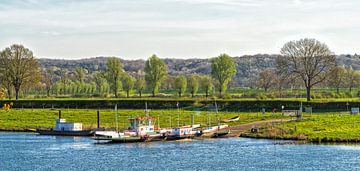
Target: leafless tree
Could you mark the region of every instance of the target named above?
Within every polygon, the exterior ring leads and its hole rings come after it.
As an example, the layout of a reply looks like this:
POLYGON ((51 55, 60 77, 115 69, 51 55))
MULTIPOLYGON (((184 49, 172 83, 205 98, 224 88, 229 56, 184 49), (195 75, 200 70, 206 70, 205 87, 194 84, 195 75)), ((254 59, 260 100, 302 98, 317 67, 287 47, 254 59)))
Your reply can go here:
POLYGON ((344 78, 345 82, 345 86, 349 89, 349 92, 351 92, 353 88, 359 85, 360 83, 360 73, 358 71, 352 70, 354 69, 350 66, 345 69, 345 73, 343 74, 345 74, 344 78))
POLYGON ((269 88, 273 87, 275 83, 276 76, 274 71, 270 69, 264 69, 266 70, 262 70, 259 74, 259 77, 257 81, 256 80, 256 84, 259 88, 263 88, 265 92, 267 92, 269 88))
POLYGON ((345 75, 346 69, 342 66, 338 66, 334 68, 329 74, 327 81, 328 86, 335 88, 336 88, 337 92, 338 93, 339 93, 339 89, 343 86, 344 86, 344 84, 346 73, 345 75))
POLYGON ((302 80, 306 89, 307 95, 307 100, 310 101, 311 95, 311 88, 316 85, 322 82, 326 79, 327 74, 336 66, 336 61, 335 56, 329 49, 327 45, 318 41, 314 39, 306 39, 308 38, 295 41, 291 41, 287 43, 282 47, 281 52, 282 56, 277 59, 277 67, 284 73, 298 77, 302 80))

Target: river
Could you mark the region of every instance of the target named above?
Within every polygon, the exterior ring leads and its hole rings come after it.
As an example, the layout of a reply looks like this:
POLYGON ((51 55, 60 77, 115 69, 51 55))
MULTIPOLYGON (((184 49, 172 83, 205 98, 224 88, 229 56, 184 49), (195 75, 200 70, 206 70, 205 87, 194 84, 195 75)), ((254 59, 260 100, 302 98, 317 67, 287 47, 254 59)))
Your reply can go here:
POLYGON ((279 141, 238 138, 162 142, 123 144, 103 144, 86 137, 71 137, 41 136, 29 133, 18 133, 0 132, 0 170, 360 170, 360 146, 352 145, 296 145, 284 144, 279 141))

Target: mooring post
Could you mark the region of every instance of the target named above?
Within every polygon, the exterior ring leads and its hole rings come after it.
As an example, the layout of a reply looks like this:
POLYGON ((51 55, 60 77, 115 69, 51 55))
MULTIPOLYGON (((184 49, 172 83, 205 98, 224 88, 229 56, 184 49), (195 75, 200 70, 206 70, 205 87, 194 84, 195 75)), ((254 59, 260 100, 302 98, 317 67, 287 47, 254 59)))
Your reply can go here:
POLYGON ((101 111, 97 110, 97 128, 100 128, 100 112, 101 111))

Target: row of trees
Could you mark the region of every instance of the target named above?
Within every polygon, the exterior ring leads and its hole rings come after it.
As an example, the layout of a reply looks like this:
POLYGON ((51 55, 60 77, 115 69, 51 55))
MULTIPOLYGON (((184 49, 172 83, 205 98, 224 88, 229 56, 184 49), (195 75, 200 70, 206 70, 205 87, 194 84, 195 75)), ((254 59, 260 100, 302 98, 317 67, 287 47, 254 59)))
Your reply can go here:
MULTIPOLYGON (((163 60, 153 54, 145 63, 144 72, 137 74, 125 73, 122 62, 117 58, 109 58, 107 62, 107 67, 105 71, 100 71, 93 73, 87 73, 87 69, 77 68, 73 71, 69 71, 54 67, 42 72, 38 63, 33 54, 33 52, 21 45, 16 44, 3 50, 0 54, 0 84, 7 92, 7 96, 11 99, 12 90, 15 90, 15 99, 19 98, 20 91, 26 92, 30 90, 39 91, 45 89, 48 96, 52 94, 62 95, 93 94, 106 94, 110 92, 117 98, 121 89, 125 91, 129 98, 131 90, 136 90, 140 97, 145 89, 151 91, 152 97, 156 95, 163 83, 174 77, 168 77, 167 67, 163 60)), ((220 95, 225 91, 231 79, 236 72, 235 65, 231 57, 225 54, 221 54, 220 56, 212 60, 212 77, 195 75, 187 79, 183 76, 176 77, 173 82, 169 81, 168 86, 172 83, 171 87, 178 89, 180 98, 187 88, 194 98, 200 86, 205 92, 207 97, 213 88, 213 81, 215 81, 219 91, 220 95), (201 79, 201 85, 199 82, 201 79)))
MULTIPOLYGON (((236 72, 236 67, 232 58, 226 54, 222 54, 211 60, 211 76, 201 76, 197 75, 187 76, 180 75, 176 77, 168 76, 166 63, 154 54, 145 62, 145 66, 143 71, 137 74, 127 73, 123 70, 123 65, 118 58, 109 58, 107 62, 107 70, 93 73, 88 73, 84 68, 77 68, 72 72, 63 70, 59 68, 54 68, 41 72, 39 65, 30 50, 21 45, 13 45, 0 53, 0 74, 1 86, 7 90, 7 94, 11 96, 11 92, 14 88, 16 99, 18 99, 20 90, 26 91, 29 87, 35 87, 35 85, 40 83, 41 87, 46 89, 48 96, 50 93, 65 94, 82 94, 107 93, 111 92, 117 98, 121 89, 125 91, 128 97, 132 89, 136 89, 140 96, 145 89, 149 90, 154 97, 157 94, 160 88, 165 85, 169 86, 176 90, 180 97, 188 90, 194 97, 199 88, 203 89, 207 97, 213 87, 218 91, 220 96, 224 93, 236 72), (174 80, 171 86, 170 79, 174 80)), ((346 87, 350 89, 360 84, 360 74, 351 68, 337 67, 334 53, 330 51, 326 44, 320 42, 314 39, 302 39, 297 41, 291 41, 285 44, 281 49, 281 54, 276 61, 277 67, 273 70, 266 70, 259 72, 259 77, 256 86, 264 88, 266 92, 269 88, 277 88, 280 93, 282 89, 293 85, 300 85, 306 89, 307 95, 307 99, 310 100, 311 94, 311 90, 314 86, 325 85, 337 88, 346 87)))

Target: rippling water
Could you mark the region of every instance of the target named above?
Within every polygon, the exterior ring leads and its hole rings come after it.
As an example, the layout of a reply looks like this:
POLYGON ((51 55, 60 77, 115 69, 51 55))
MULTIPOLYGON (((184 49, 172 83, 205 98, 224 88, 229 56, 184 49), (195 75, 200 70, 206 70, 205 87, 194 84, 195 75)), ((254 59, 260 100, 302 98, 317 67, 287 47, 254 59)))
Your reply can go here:
POLYGON ((280 141, 261 140, 238 138, 168 142, 135 143, 133 144, 99 144, 89 138, 75 137, 39 136, 35 134, 21 133, 8 133, 0 132, 0 170, 360 170, 360 146, 340 145, 275 145, 280 141))

